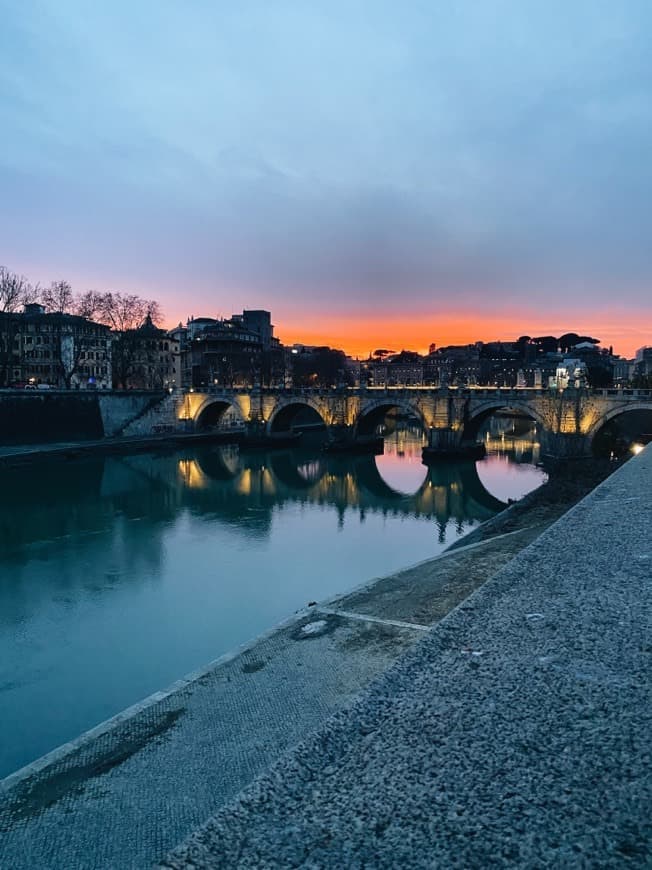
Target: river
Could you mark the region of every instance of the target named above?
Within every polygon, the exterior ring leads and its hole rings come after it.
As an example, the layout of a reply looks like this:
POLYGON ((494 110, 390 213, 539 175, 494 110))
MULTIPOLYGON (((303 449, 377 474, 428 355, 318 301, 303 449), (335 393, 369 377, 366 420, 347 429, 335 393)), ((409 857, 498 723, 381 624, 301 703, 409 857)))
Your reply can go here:
POLYGON ((386 435, 384 456, 328 458, 316 447, 272 452, 240 451, 235 447, 211 447, 175 452, 40 463, 0 474, 0 778, 265 630, 312 601, 320 601, 439 553, 455 540, 543 482, 534 430, 516 432, 514 422, 494 420, 484 434, 489 454, 481 462, 448 464, 428 469, 421 464, 422 433, 404 424, 386 435))

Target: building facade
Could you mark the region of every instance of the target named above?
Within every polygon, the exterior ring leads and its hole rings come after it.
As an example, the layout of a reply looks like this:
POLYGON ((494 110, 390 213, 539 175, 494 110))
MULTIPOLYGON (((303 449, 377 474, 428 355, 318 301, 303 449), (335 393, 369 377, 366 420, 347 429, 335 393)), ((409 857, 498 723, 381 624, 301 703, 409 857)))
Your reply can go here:
POLYGON ((284 384, 286 364, 284 350, 278 338, 274 338, 270 312, 261 310, 246 310, 227 319, 199 318, 189 320, 185 328, 181 326, 171 332, 179 339, 181 383, 185 388, 204 389, 214 386, 229 387, 253 386, 257 385, 276 386, 284 384))
POLYGON ((163 329, 156 327, 149 316, 140 327, 115 335, 113 343, 113 364, 114 386, 119 388, 143 389, 148 390, 173 389, 181 385, 180 370, 180 341, 163 329))
POLYGON ((107 389, 112 385, 111 331, 108 327, 79 316, 61 313, 46 313, 45 308, 38 304, 28 304, 22 313, 0 314, 0 386, 48 386, 67 389, 107 389))
POLYGON ((644 346, 636 351, 635 360, 635 375, 642 377, 648 377, 652 376, 652 346, 644 346))

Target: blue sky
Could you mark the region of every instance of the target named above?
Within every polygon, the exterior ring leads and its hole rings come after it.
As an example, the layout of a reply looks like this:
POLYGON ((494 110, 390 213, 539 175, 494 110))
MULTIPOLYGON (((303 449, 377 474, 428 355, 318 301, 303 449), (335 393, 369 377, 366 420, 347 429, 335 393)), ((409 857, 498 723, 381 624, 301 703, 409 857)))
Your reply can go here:
POLYGON ((160 297, 170 323, 192 313, 227 313, 246 307, 268 306, 290 331, 339 318, 367 330, 369 321, 431 320, 433 335, 447 319, 491 316, 509 332, 516 319, 561 329, 581 327, 580 316, 604 331, 618 321, 622 341, 652 342, 652 220, 652 5, 647 1, 494 0, 452 2, 323 0, 265 2, 0 0, 0 103, 4 125, 0 149, 0 262, 43 283, 64 276, 79 288, 120 289, 160 297))

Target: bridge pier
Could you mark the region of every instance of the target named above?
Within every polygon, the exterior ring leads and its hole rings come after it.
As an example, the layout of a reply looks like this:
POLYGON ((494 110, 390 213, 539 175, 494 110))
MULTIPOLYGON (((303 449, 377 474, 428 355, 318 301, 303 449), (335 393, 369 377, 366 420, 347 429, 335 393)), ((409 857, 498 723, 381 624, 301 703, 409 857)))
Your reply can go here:
POLYGON ((291 430, 275 432, 270 432, 265 421, 258 417, 245 422, 245 434, 242 446, 268 449, 279 448, 284 448, 296 446, 300 439, 300 435, 291 430))
POLYGON ((592 458, 592 448, 590 436, 580 433, 560 433, 543 428, 540 433, 541 452, 543 456, 556 460, 579 459, 592 458))
POLYGON ((463 432, 461 428, 447 427, 433 427, 428 430, 428 444, 422 450, 422 462, 427 465, 439 462, 464 459, 474 460, 484 457, 486 450, 483 443, 468 439, 463 439, 463 432))
POLYGON ((353 453, 357 454, 366 453, 375 455, 383 453, 384 442, 382 437, 373 435, 362 435, 358 434, 356 426, 349 424, 333 424, 328 427, 329 439, 325 447, 326 452, 333 453, 353 453))

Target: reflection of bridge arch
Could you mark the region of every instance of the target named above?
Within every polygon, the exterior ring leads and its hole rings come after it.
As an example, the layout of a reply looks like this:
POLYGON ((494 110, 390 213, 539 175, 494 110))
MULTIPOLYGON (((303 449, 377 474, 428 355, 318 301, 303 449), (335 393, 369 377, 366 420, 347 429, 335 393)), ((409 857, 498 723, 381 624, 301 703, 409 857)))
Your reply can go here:
POLYGON ((438 515, 443 508, 453 515, 459 511, 459 506, 453 510, 453 502, 458 498, 467 506, 471 506, 472 516, 486 511, 488 517, 505 508, 505 503, 494 497, 484 486, 478 474, 476 463, 460 463, 429 466, 426 476, 418 490, 412 494, 401 493, 393 489, 382 476, 374 457, 364 457, 355 461, 356 475, 359 486, 377 498, 388 501, 395 507, 400 507, 407 513, 421 513, 438 515))
POLYGON ((482 521, 506 506, 490 494, 482 484, 475 463, 449 464, 429 467, 424 481, 415 493, 407 494, 394 490, 381 475, 373 456, 329 457, 318 452, 294 451, 290 450, 246 453, 225 457, 220 449, 200 449, 195 454, 196 460, 188 460, 201 472, 203 483, 199 489, 193 476, 188 477, 185 484, 205 506, 211 501, 209 481, 213 480, 214 510, 240 516, 245 508, 229 505, 230 499, 254 498, 256 505, 269 510, 275 505, 291 501, 303 501, 333 505, 339 509, 349 508, 437 518, 440 522, 462 517, 482 521), (306 478, 298 467, 306 463, 315 464, 316 475, 306 478))
POLYGON ((485 487, 478 473, 478 464, 474 462, 454 464, 443 463, 439 465, 429 466, 428 475, 418 495, 422 503, 430 491, 445 490, 453 494, 458 493, 462 494, 465 503, 478 507, 493 514, 504 509, 506 505, 490 493, 485 487))
POLYGON ((310 397, 300 397, 302 398, 281 399, 277 402, 267 422, 267 429, 269 433, 278 432, 288 432, 292 427, 292 423, 299 413, 304 412, 308 409, 314 413, 315 417, 315 422, 319 421, 325 425, 329 422, 324 418, 324 407, 310 397))
POLYGON ((411 497, 392 488, 383 477, 377 465, 375 456, 368 455, 357 458, 351 463, 354 469, 358 485, 376 498, 394 503, 407 502, 411 497))
POLYGON ((356 420, 356 435, 373 435, 377 426, 381 424, 386 414, 395 409, 403 412, 419 420, 423 429, 427 432, 427 426, 423 414, 417 405, 399 398, 383 397, 365 404, 361 409, 356 420))
POLYGON ((626 405, 615 407, 605 413, 588 429, 587 433, 588 437, 592 440, 604 426, 613 420, 619 417, 624 416, 631 412, 644 412, 652 414, 652 402, 628 402, 626 405))
POLYGON ((290 489, 308 490, 317 485, 326 472, 326 465, 322 454, 312 457, 306 461, 314 463, 317 471, 314 475, 307 477, 300 472, 296 459, 296 455, 289 451, 279 451, 269 454, 269 463, 273 473, 278 480, 290 489))
POLYGON ((239 457, 231 457, 224 448, 216 450, 208 448, 198 448, 195 455, 198 466, 206 477, 216 480, 225 481, 230 481, 235 479, 240 472, 239 463, 239 457))
POLYGON ((498 411, 518 411, 532 419, 540 426, 545 426, 544 418, 529 402, 507 399, 503 401, 491 401, 477 405, 472 410, 465 418, 462 440, 475 440, 483 424, 498 411))
POLYGON ((225 398, 219 398, 209 397, 204 400, 195 413, 194 418, 194 424, 197 431, 210 428, 219 424, 228 410, 232 409, 241 418, 239 409, 237 405, 225 398))

